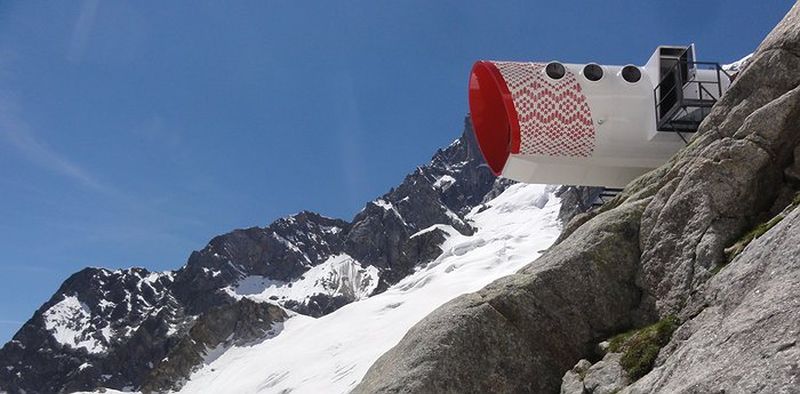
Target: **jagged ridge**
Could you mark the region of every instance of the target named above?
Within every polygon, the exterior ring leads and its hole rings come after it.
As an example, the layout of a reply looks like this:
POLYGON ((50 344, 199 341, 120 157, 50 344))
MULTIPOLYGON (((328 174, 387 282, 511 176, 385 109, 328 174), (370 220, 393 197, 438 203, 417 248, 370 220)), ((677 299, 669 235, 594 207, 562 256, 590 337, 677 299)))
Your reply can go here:
POLYGON ((327 276, 313 281, 317 286, 295 298, 270 297, 269 301, 303 314, 321 316, 357 299, 364 291, 381 292, 410 273, 418 264, 429 261, 441 253, 439 246, 445 237, 441 230, 421 231, 437 224, 449 225, 466 235, 474 231, 463 216, 486 198, 499 194, 511 182, 497 181, 483 163, 467 121, 463 135, 446 148, 438 150, 429 164, 419 167, 388 193, 371 202, 349 222, 306 211, 278 220, 268 226, 236 230, 214 238, 202 250, 193 252, 184 266, 176 271, 153 273, 141 268, 112 271, 100 268, 88 268, 71 276, 0 351, 0 389, 16 392, 23 390, 29 393, 90 390, 96 387, 138 388, 148 376, 152 385, 163 386, 165 379, 156 372, 166 356, 186 342, 197 322, 222 307, 241 308, 242 297, 232 296, 232 291, 242 279, 256 277, 288 287, 303 280, 305 274, 336 256, 342 256, 350 266, 324 271, 327 276), (344 270, 359 270, 366 278, 361 290, 342 285, 349 277, 340 274, 344 270))

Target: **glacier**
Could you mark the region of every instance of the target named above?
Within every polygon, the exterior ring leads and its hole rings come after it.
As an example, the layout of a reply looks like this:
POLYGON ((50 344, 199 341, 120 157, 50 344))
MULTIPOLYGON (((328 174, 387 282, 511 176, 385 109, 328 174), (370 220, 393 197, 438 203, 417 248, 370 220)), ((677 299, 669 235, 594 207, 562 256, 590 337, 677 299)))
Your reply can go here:
MULTIPOLYGON (((202 365, 185 383, 178 393, 347 393, 357 385, 375 360, 400 341, 411 327, 435 309, 459 295, 479 290, 494 280, 510 274, 531 263, 555 241, 562 229, 558 216, 561 202, 554 194, 555 186, 515 184, 490 201, 473 208, 466 218, 477 230, 472 236, 463 235, 448 225, 435 225, 420 234, 438 227, 449 235, 442 246, 442 254, 382 293, 351 303, 325 316, 315 318, 295 313, 273 330, 276 334, 252 344, 221 349, 210 349, 202 365)), ((319 286, 318 278, 348 276, 346 281, 338 281, 337 286, 369 275, 366 271, 356 275, 360 264, 345 255, 331 257, 316 276, 312 272, 302 286, 319 286)), ((290 290, 282 283, 268 282, 252 276, 229 290, 230 295, 266 302, 273 295, 289 295, 290 290)), ((121 393, 126 391, 105 389, 104 393, 121 393)))
POLYGON ((350 304, 328 315, 316 319, 296 314, 285 322, 279 335, 250 346, 234 346, 196 371, 180 392, 185 393, 224 392, 278 393, 282 392, 303 393, 344 393, 356 386, 373 362, 398 342, 412 326, 439 306, 461 294, 477 291, 495 279, 512 273, 531 262, 556 239, 560 231, 558 216, 560 202, 553 194, 553 187, 516 184, 483 206, 476 207, 466 216, 478 230, 473 236, 465 236, 450 228, 445 231, 450 235, 442 247, 442 255, 382 293, 350 304))

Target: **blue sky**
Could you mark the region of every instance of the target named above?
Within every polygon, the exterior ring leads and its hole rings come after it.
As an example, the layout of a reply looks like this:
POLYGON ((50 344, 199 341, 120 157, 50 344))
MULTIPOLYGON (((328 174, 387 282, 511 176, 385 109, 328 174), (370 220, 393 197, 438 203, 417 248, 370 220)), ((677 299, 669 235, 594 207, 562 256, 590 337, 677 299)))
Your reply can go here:
POLYGON ((466 110, 466 83, 471 63, 478 59, 593 61, 608 64, 644 63, 657 44, 697 43, 699 59, 729 63, 752 51, 791 6, 792 1, 453 1, 229 2, 88 2, 0 2, 0 343, 4 343, 69 274, 85 266, 121 267, 142 266, 155 270, 175 269, 213 236, 239 227, 260 226, 305 208, 349 220, 364 204, 400 181, 404 175, 460 134, 466 110))

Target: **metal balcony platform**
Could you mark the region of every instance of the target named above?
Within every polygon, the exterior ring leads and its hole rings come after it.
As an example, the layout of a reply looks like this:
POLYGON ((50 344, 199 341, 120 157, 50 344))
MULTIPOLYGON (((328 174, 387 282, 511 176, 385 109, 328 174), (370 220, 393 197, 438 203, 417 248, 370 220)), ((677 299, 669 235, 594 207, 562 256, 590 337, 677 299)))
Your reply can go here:
POLYGON ((717 63, 692 61, 688 53, 676 57, 675 64, 661 73, 663 77, 654 90, 655 110, 657 122, 657 130, 663 132, 675 132, 686 142, 683 133, 692 133, 696 132, 700 124, 723 93, 722 76, 727 76, 730 80, 730 75, 717 63), (705 79, 698 79, 698 70, 704 70, 705 79))

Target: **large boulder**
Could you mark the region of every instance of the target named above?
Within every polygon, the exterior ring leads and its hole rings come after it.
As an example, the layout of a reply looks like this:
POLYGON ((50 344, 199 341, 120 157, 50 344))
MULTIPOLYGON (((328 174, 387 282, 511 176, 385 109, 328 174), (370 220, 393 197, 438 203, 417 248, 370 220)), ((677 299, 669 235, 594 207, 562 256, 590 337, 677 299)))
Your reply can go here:
POLYGON ((534 265, 530 265, 518 273, 498 280, 477 293, 462 296, 442 306, 409 331, 399 344, 380 358, 370 369, 362 383, 355 389, 355 393, 392 392, 460 392, 465 390, 479 392, 537 392, 558 391, 563 373, 588 351, 597 339, 631 325, 631 312, 637 305, 641 294, 633 284, 639 257, 638 221, 647 201, 641 201, 607 212, 578 229, 574 236, 557 245, 534 265))

